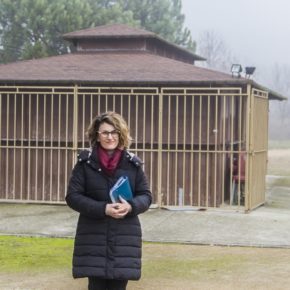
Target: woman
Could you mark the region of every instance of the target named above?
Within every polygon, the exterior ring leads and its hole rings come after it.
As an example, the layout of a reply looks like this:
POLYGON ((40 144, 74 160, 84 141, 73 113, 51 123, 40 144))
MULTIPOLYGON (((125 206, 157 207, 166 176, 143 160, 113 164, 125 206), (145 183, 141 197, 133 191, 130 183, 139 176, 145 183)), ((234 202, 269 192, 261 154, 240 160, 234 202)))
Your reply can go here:
POLYGON ((73 170, 69 183, 66 198, 68 206, 80 213, 76 233, 73 258, 73 278, 88 277, 89 283, 88 290, 124 290, 129 280, 139 280, 141 275, 141 229, 138 214, 145 212, 151 204, 151 194, 147 180, 141 166, 141 160, 127 151, 131 141, 128 127, 124 119, 118 114, 114 112, 107 112, 94 118, 88 129, 87 134, 92 148, 88 151, 83 151, 79 154, 78 161, 73 170), (112 204, 109 194, 110 189, 121 176, 127 176, 133 193, 133 198, 128 201, 122 199, 112 204))

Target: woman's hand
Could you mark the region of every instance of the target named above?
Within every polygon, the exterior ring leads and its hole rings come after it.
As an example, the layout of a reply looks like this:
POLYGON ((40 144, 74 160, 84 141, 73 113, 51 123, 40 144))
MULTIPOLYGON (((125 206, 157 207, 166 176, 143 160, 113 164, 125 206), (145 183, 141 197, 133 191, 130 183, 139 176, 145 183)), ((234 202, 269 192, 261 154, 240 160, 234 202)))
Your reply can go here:
POLYGON ((106 205, 106 209, 105 211, 106 215, 110 216, 114 218, 119 219, 124 218, 132 209, 131 205, 124 199, 122 198, 120 198, 121 202, 119 203, 108 204, 106 205))

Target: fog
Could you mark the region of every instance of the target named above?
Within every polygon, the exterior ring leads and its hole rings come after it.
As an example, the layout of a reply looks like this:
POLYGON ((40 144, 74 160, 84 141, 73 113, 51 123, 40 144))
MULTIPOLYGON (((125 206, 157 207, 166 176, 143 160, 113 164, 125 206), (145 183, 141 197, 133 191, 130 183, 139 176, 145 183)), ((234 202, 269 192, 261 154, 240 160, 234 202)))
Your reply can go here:
POLYGON ((201 32, 208 31, 215 31, 223 39, 227 46, 240 62, 249 65, 260 66, 286 63, 290 66, 290 59, 289 55, 290 47, 290 19, 289 15, 290 7, 290 0, 182 0, 183 12, 186 16, 185 25, 191 30, 193 39, 197 40, 201 32))
POLYGON ((289 55, 290 47, 290 19, 289 15, 290 7, 290 0, 182 0, 183 9, 182 10, 185 15, 185 26, 190 29, 194 41, 195 39, 197 46, 197 53, 202 56, 202 51, 199 47, 201 36, 208 32, 214 33, 222 42, 231 56, 230 62, 226 66, 226 70, 230 73, 230 64, 233 59, 243 67, 248 66, 255 66, 256 70, 252 78, 259 83, 271 89, 288 97, 288 101, 281 102, 277 101, 270 102, 269 132, 269 138, 279 140, 290 139, 290 59, 289 55))

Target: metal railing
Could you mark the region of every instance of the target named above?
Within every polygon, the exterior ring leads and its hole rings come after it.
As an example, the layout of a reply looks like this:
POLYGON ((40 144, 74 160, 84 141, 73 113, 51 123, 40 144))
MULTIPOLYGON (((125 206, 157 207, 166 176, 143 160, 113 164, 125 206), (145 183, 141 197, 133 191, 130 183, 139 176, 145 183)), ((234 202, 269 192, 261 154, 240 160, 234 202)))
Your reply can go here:
POLYGON ((267 122, 268 118, 266 110, 268 102, 267 96, 264 92, 222 87, 218 88, 196 87, 189 88, 125 87, 82 87, 2 86, 0 90, 0 125, 1 129, 0 158, 1 177, 0 182, 0 200, 13 201, 59 203, 63 202, 70 173, 76 159, 76 151, 89 146, 85 136, 86 129, 93 117, 105 111, 112 110, 121 114, 127 120, 134 140, 130 150, 139 155, 145 162, 145 170, 149 180, 155 203, 161 206, 192 206, 200 208, 217 207, 228 208, 237 207, 245 209, 251 208, 262 201, 264 170, 258 181, 248 180, 252 173, 265 164, 267 147, 267 125, 260 126, 260 122, 267 122), (263 153, 260 158, 253 159, 252 152, 257 153, 262 147, 263 153), (258 198, 254 189, 259 188, 258 198), (262 137, 263 145, 258 143, 262 137))

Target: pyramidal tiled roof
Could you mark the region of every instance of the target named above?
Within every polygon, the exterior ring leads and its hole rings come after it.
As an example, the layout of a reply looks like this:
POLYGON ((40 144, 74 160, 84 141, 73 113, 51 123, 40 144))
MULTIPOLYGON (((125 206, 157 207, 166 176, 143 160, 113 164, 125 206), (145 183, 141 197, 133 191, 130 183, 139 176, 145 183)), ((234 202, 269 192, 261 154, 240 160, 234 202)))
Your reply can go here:
POLYGON ((157 83, 180 83, 201 82, 214 81, 219 82, 236 81, 230 75, 215 71, 209 70, 179 61, 145 52, 102 52, 80 53, 75 53, 36 59, 0 65, 0 82, 7 81, 19 82, 24 81, 32 82, 34 81, 43 83, 47 81, 52 82, 94 82, 100 84, 111 83, 144 83, 148 84, 157 83))
MULTIPOLYGON (((220 85, 244 85, 248 83, 252 83, 258 87, 262 87, 250 80, 243 78, 234 78, 229 74, 211 70, 195 66, 195 65, 150 52, 145 50, 133 51, 109 50, 82 51, 75 53, 17 62, 6 64, 0 64, 0 83, 4 84, 19 83, 46 84, 50 83, 59 84, 86 83, 103 85, 107 84, 114 85, 126 84, 135 85, 145 84, 146 85, 159 85, 190 86, 198 84, 209 85, 217 84, 220 85)), ((155 38, 169 46, 171 45, 178 49, 182 49, 175 45, 167 42, 153 33, 145 30, 130 27, 126 25, 119 24, 117 25, 109 25, 72 32, 65 35, 66 39, 78 42, 78 39, 95 39, 96 43, 100 37, 102 39, 106 38, 123 37, 123 39, 130 38, 155 38)), ((262 88, 268 91, 270 98, 284 99, 283 97, 268 89, 262 88)))

